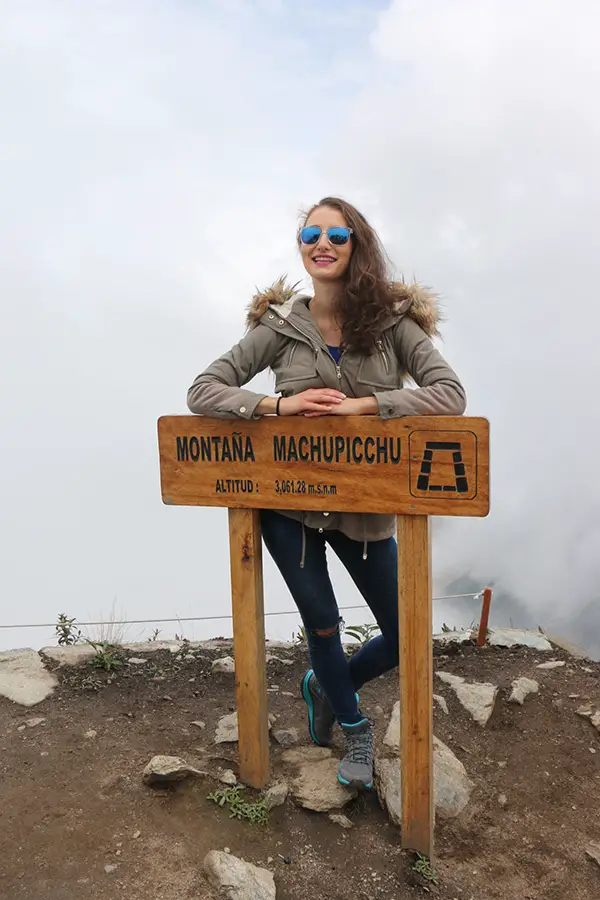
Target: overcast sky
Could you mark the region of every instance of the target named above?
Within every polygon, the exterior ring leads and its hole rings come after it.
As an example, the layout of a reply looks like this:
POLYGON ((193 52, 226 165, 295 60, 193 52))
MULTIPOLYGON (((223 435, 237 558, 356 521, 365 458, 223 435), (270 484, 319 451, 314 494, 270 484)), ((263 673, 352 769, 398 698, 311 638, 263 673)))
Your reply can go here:
MULTIPOLYGON (((0 511, 2 624, 53 622, 60 611, 84 620, 116 612, 134 618, 228 614, 230 601, 226 510, 163 507, 160 497, 155 420, 162 414, 186 413, 186 389, 198 372, 242 335, 245 304, 257 285, 266 285, 283 271, 298 279, 303 273, 294 245, 297 211, 325 194, 340 194, 360 207, 380 231, 399 274, 416 277, 441 292, 448 316, 441 350, 462 377, 469 397, 468 414, 488 416, 492 426, 492 512, 487 519, 435 521, 434 568, 438 594, 451 579, 466 574, 482 585, 491 578, 518 597, 543 625, 571 616, 600 595, 600 483, 597 477, 599 357, 598 350, 600 87, 598 0, 347 0, 342 6, 307 0, 87 0, 0 0, 0 303, 2 507, 0 511)), ((0 649, 48 644, 53 630, 0 630, 0 649)), ((266 609, 294 609, 283 583, 266 559, 266 609)), ((231 633, 226 621, 183 627, 189 638, 231 633)), ((347 577, 333 564, 341 604, 360 602, 347 577)), ((267 620, 272 636, 290 637, 295 618, 267 620)), ((142 626, 126 631, 129 639, 149 634, 142 626)), ((182 629, 165 624, 165 637, 182 629)))

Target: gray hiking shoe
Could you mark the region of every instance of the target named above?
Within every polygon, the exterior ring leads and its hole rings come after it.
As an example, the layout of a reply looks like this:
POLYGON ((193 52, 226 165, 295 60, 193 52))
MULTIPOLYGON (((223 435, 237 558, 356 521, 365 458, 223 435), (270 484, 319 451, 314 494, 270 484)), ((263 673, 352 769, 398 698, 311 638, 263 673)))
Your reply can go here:
POLYGON ((346 754, 340 764, 338 772, 338 780, 343 784, 358 789, 371 789, 373 782, 373 731, 372 726, 368 719, 363 719, 359 722, 352 725, 340 724, 345 736, 346 746, 346 754))
POLYGON ((313 670, 309 669, 302 680, 301 687, 302 695, 308 707, 309 730, 313 742, 320 746, 328 746, 332 743, 335 718, 333 711, 318 682, 313 670))

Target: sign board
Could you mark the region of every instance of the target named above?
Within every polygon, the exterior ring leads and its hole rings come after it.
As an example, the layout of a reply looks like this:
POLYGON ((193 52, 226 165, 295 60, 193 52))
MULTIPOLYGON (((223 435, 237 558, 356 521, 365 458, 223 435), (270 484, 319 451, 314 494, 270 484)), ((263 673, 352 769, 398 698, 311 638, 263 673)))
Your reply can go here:
POLYGON ((308 418, 266 416, 258 420, 226 419, 184 415, 161 417, 158 422, 162 499, 165 504, 254 508, 321 510, 454 516, 487 516, 489 509, 489 423, 485 418, 461 417, 429 417, 384 419, 370 416, 308 418))

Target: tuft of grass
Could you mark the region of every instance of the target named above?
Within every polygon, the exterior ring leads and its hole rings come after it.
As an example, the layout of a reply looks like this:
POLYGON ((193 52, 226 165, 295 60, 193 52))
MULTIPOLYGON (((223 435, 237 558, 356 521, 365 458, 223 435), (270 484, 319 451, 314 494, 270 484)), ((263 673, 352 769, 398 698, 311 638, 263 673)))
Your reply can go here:
POLYGON ((416 854, 416 858, 412 866, 413 871, 426 881, 437 885, 438 878, 429 858, 424 854, 417 852, 416 854))
POLYGON ((249 802, 243 799, 241 793, 244 788, 241 784, 215 791, 207 795, 207 799, 211 800, 221 807, 227 807, 230 811, 230 818, 236 818, 240 820, 246 820, 253 824, 263 825, 267 823, 269 811, 267 805, 266 798, 253 802, 249 802))
POLYGON ((88 644, 94 648, 95 654, 89 662, 92 666, 103 669, 106 671, 113 671, 123 664, 119 658, 115 647, 107 641, 97 642, 85 639, 88 644))

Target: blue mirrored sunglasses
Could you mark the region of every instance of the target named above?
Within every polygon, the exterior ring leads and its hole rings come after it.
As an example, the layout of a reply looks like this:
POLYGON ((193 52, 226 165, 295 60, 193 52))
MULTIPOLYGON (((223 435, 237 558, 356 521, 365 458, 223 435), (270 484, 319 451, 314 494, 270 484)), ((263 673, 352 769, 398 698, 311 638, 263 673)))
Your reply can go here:
MULTIPOLYGON (((329 242, 333 245, 343 245, 347 243, 351 234, 353 234, 352 230, 345 227, 331 227, 326 232, 329 242)), ((302 228, 300 235, 302 243, 309 245, 317 243, 322 233, 322 229, 318 226, 309 226, 302 228)))

